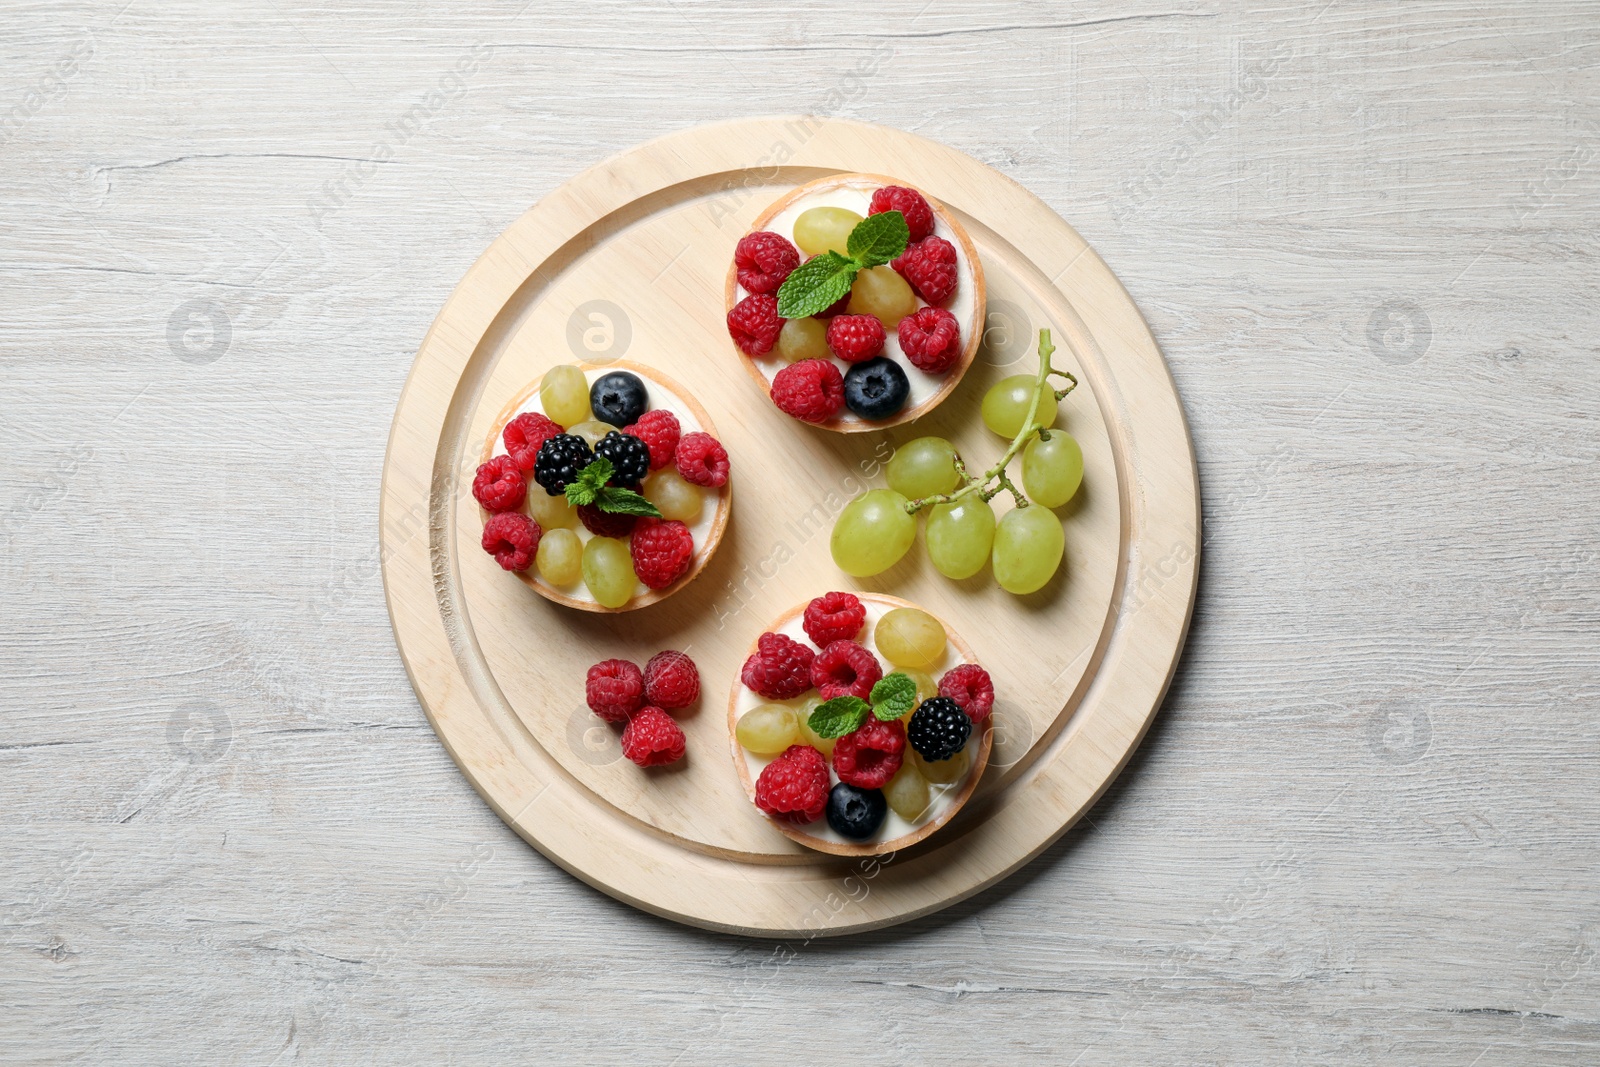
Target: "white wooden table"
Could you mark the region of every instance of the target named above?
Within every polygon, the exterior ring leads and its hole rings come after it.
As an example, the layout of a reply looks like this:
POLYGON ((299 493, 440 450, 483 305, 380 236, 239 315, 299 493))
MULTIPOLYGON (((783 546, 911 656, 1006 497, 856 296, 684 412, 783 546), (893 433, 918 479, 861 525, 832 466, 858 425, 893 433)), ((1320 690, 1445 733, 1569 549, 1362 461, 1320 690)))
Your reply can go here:
POLYGON ((0 36, 0 328, 5 625, 0 635, 0 1060, 9 1063, 580 1062, 1589 1065, 1600 1062, 1597 532, 1600 9, 1574 0, 1289 3, 1268 8, 1212 1, 721 4, 194 5, 10 3, 0 36), (574 881, 512 835, 461 778, 421 714, 394 649, 376 568, 376 487, 389 419, 415 348, 452 285, 498 231, 556 185, 609 154, 666 131, 729 117, 803 110, 866 119, 921 132, 993 164, 1056 206, 1118 271, 1164 345, 1191 417, 1206 498, 1203 580, 1188 652, 1165 708, 1133 764, 1088 819, 1015 879, 937 917, 850 941, 777 944, 708 934, 644 916, 574 881))

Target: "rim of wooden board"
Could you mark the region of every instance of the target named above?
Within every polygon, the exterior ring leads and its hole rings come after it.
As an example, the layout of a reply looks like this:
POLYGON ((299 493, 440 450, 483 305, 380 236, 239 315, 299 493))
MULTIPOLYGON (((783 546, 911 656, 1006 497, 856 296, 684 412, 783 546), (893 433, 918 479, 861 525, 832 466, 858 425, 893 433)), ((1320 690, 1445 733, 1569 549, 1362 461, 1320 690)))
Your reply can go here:
MULTIPOLYGON (((1096 801, 1131 757, 1169 686, 1186 637, 1198 575, 1199 486, 1192 444, 1174 382, 1148 327, 1112 272, 1070 225, 1021 185, 964 154, 904 131, 845 120, 792 116, 741 120, 685 130, 633 148, 576 176, 516 220, 463 276, 423 340, 397 406, 385 460, 380 507, 380 558, 389 613, 402 658, 425 713, 461 770, 500 817, 540 852, 581 880, 632 906, 687 924, 755 936, 831 936, 888 926, 937 911, 994 885, 1044 851, 1096 801), (474 400, 462 382, 476 355, 509 329, 500 313, 546 261, 611 213, 655 210, 713 178, 722 197, 736 197, 771 169, 775 151, 787 167, 818 173, 894 171, 985 226, 988 241, 1002 241, 1035 269, 1066 314, 1053 325, 1079 356, 1097 402, 1107 414, 1123 528, 1111 618, 1069 724, 1035 743, 1024 768, 984 801, 983 833, 968 833, 969 818, 903 856, 845 859, 817 853, 811 865, 761 864, 691 848, 603 803, 539 746, 514 747, 488 715, 497 688, 464 618, 458 551, 455 514, 472 501, 466 490, 479 441, 466 442, 463 424, 474 400)), ((714 293, 707 293, 710 314, 721 315, 714 293)))

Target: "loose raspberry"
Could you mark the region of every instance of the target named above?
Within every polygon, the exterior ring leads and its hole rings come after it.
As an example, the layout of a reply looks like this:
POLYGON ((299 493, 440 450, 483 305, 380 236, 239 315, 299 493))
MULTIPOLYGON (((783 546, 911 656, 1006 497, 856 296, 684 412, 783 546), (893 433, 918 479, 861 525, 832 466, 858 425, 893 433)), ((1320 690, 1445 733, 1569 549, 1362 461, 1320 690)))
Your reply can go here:
POLYGON ((923 308, 901 320, 897 327, 897 336, 902 350, 913 365, 930 374, 944 373, 954 366, 962 353, 958 322, 952 313, 942 308, 929 306, 923 308))
POLYGON ((730 467, 728 453, 722 444, 707 433, 696 431, 683 436, 678 442, 675 454, 675 461, 678 471, 686 481, 702 487, 717 488, 727 483, 730 467))
POLYGON ((938 687, 940 695, 952 699, 976 723, 988 717, 992 709, 995 696, 991 676, 978 664, 962 664, 945 673, 939 680, 938 687))
POLYGON ((847 311, 852 294, 847 291, 839 300, 825 309, 816 313, 813 317, 821 319, 828 319, 843 314, 847 311))
POLYGON ((634 529, 630 543, 630 551, 635 573, 646 586, 652 589, 662 589, 674 584, 689 568, 694 558, 694 542, 688 527, 681 521, 657 521, 652 519, 639 522, 634 529))
POLYGON ((619 659, 610 659, 595 664, 588 669, 585 688, 586 702, 592 711, 607 722, 624 723, 642 704, 644 692, 643 676, 639 667, 630 661, 619 659))
POLYGON ((638 521, 638 516, 606 512, 593 504, 577 506, 575 510, 585 528, 594 535, 619 539, 627 537, 633 532, 638 521))
POLYGON ((909 246, 901 256, 891 262, 892 268, 903 276, 923 300, 930 304, 943 304, 956 289, 958 281, 957 255, 954 245, 938 236, 930 236, 909 246))
POLYGON ((727 314, 727 323, 730 334, 741 351, 750 356, 764 355, 772 349, 782 328, 783 320, 778 316, 776 296, 768 294, 752 294, 737 303, 727 314))
POLYGON ((518 508, 526 498, 526 481, 517 463, 508 455, 494 457, 478 467, 472 488, 472 494, 483 507, 492 512, 507 512, 518 508))
POLYGON ((822 359, 807 359, 787 366, 778 372, 771 385, 771 397, 779 409, 795 418, 812 423, 823 423, 837 414, 844 402, 843 376, 831 361, 822 359))
POLYGON ((645 706, 632 716, 622 733, 621 744, 623 754, 631 761, 641 767, 661 766, 675 762, 685 756, 686 742, 682 728, 659 707, 645 706))
POLYGON ((833 752, 833 768, 842 782, 864 789, 881 789, 901 768, 906 740, 904 725, 899 721, 884 721, 870 717, 862 726, 838 739, 833 752))
POLYGON ((812 687, 811 670, 815 654, 810 648, 784 635, 768 632, 759 637, 757 651, 746 660, 741 672, 741 679, 744 685, 768 699, 786 699, 798 696, 812 687))
POLYGON ((647 444, 650 454, 650 470, 656 470, 662 468, 673 462, 675 453, 680 437, 680 423, 674 413, 666 409, 652 409, 642 414, 636 422, 624 428, 623 432, 639 438, 647 444))
POLYGON ((835 640, 853 640, 860 632, 865 622, 865 608, 857 597, 847 592, 830 592, 812 600, 804 611, 803 626, 808 637, 819 647, 825 647, 835 640))
POLYGON ((646 697, 650 703, 667 710, 681 709, 690 705, 699 697, 701 689, 699 672, 693 660, 685 653, 673 649, 657 653, 649 660, 643 672, 646 697))
POLYGON ((909 242, 919 242, 931 234, 934 228, 934 216, 930 205, 923 195, 912 189, 896 186, 886 186, 876 190, 872 196, 868 214, 875 214, 890 210, 899 210, 905 218, 910 232, 909 242))
POLYGON ((757 231, 744 236, 737 244, 734 256, 738 283, 752 294, 775 294, 786 278, 800 264, 800 253, 790 241, 779 234, 767 231, 757 231))
POLYGON ((521 471, 528 472, 533 471, 539 450, 547 440, 562 433, 564 429, 540 412, 526 412, 509 421, 502 432, 502 437, 508 452, 521 471))
POLYGON ((542 531, 537 522, 520 512, 504 512, 491 516, 486 523, 481 541, 483 549, 492 555, 502 568, 509 571, 523 571, 533 562, 542 531))
POLYGON ((877 356, 881 351, 886 339, 884 327, 874 315, 843 314, 833 318, 829 323, 826 332, 826 343, 834 355, 847 362, 858 363, 877 356))
POLYGON ((871 651, 855 641, 842 639, 830 642, 814 659, 811 668, 811 681, 825 701, 842 696, 853 695, 865 700, 869 698, 872 688, 882 676, 881 665, 871 651))
POLYGON ((792 823, 812 822, 821 817, 826 807, 829 785, 829 778, 826 760, 818 750, 809 746, 796 744, 791 746, 763 769, 756 782, 756 803, 758 808, 773 818, 792 823))

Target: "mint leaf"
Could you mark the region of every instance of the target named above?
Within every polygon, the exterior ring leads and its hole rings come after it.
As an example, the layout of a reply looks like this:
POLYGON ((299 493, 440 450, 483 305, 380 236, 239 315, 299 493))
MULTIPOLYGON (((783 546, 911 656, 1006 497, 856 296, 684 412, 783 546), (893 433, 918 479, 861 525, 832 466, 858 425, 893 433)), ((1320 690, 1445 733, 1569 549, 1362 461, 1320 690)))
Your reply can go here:
POLYGON ((917 691, 915 682, 905 673, 895 672, 881 678, 873 687, 870 694, 873 714, 879 720, 890 721, 898 719, 911 712, 916 706, 917 691))
POLYGON ((595 503, 599 493, 614 474, 614 468, 610 461, 603 457, 597 457, 580 472, 578 478, 568 484, 564 491, 568 502, 574 506, 581 506, 595 503))
POLYGON ((638 493, 629 489, 613 486, 605 486, 598 490, 594 501, 602 512, 617 514, 663 518, 662 514, 656 506, 638 493))
POLYGON ((870 708, 866 701, 852 695, 847 695, 824 702, 813 711, 808 720, 811 730, 819 736, 826 739, 838 738, 859 728, 865 721, 870 708))
POLYGON ((868 216, 854 227, 848 238, 847 247, 850 256, 865 268, 886 264, 903 253, 909 241, 909 229, 902 212, 891 210, 868 216))
POLYGON ((825 310, 848 292, 861 263, 830 250, 807 261, 791 272, 780 288, 778 296, 778 315, 784 318, 801 318, 813 315, 825 310))

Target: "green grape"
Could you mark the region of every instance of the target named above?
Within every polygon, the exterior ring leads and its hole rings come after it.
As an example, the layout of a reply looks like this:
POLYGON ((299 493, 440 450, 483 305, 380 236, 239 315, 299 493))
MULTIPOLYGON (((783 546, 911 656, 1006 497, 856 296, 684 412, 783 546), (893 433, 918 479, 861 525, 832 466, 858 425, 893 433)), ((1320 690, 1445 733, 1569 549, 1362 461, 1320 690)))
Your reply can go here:
POLYGON ((830 250, 846 255, 849 234, 862 219, 860 214, 841 207, 821 206, 808 209, 797 217, 793 231, 795 243, 806 256, 818 255, 830 250))
POLYGON ((562 587, 573 585, 582 575, 583 544, 571 529, 555 529, 545 533, 540 540, 536 554, 536 565, 540 576, 551 585, 562 587))
POLYGON ((953 491, 961 480, 955 466, 955 449, 949 441, 938 437, 923 437, 908 442, 897 449, 887 465, 886 475, 889 487, 909 499, 913 499, 953 491))
POLYGON ((556 529, 572 529, 580 523, 576 512, 563 495, 551 496, 533 481, 529 475, 529 490, 526 497, 530 515, 546 533, 556 529))
POLYGON ((609 433, 617 429, 617 427, 603 422, 592 420, 587 420, 568 427, 566 432, 582 438, 590 445, 591 449, 609 433))
POLYGON ((564 427, 572 427, 589 419, 590 415, 588 382, 582 371, 576 365, 563 365, 553 369, 544 376, 540 388, 541 404, 547 417, 564 427))
POLYGON ((787 362, 791 363, 814 358, 829 358, 831 354, 826 342, 826 324, 820 319, 808 317, 786 320, 781 329, 776 347, 779 355, 787 362))
POLYGON ((769 703, 759 706, 744 714, 736 723, 736 737, 742 746, 753 753, 765 755, 777 755, 799 741, 800 736, 797 719, 793 709, 783 704, 769 703))
POLYGON ((902 762, 901 768, 884 787, 884 794, 890 808, 907 821, 915 823, 927 812, 930 799, 930 790, 927 782, 908 760, 902 762))
POLYGON ((854 280, 847 310, 849 314, 868 314, 877 317, 887 332, 894 333, 900 321, 917 310, 917 299, 908 282, 888 264, 860 271, 854 280))
POLYGON ((946 645, 946 633, 941 623, 931 615, 916 608, 897 608, 888 612, 876 623, 873 636, 878 652, 895 665, 921 669, 932 668, 942 661, 946 645))
POLYGON ((819 696, 807 700, 797 714, 799 733, 803 743, 820 750, 825 756, 831 756, 837 739, 824 738, 812 731, 809 724, 809 716, 822 702, 819 696))
POLYGON ((584 546, 581 567, 583 579, 589 591, 602 606, 616 608, 626 604, 634 595, 637 582, 627 542, 613 538, 593 537, 584 546))
POLYGON ((944 761, 926 761, 909 744, 906 749, 910 764, 928 781, 935 784, 947 785, 963 779, 970 766, 974 744, 970 743, 944 761))
POLYGON ((1022 470, 1023 487, 1029 498, 1035 503, 1047 508, 1055 508, 1067 503, 1079 489, 1083 473, 1083 459, 1081 450, 1075 439, 1063 430, 1051 431, 1048 441, 1035 436, 1024 448, 1022 470))
POLYGON ((874 489, 863 494, 845 507, 833 527, 830 542, 831 553, 837 565, 847 573, 857 577, 876 575, 892 566, 903 557, 915 539, 916 521, 903 510, 906 498, 889 489, 874 489))
POLYGON ((995 534, 996 522, 991 506, 975 492, 950 503, 935 505, 930 511, 926 527, 926 542, 929 559, 941 574, 952 579, 964 579, 978 573, 988 561, 995 534))
POLYGON ((939 695, 938 686, 932 676, 924 672, 912 669, 895 668, 910 677, 916 686, 918 703, 939 695))
MULTIPOLYGON (((982 419, 989 429, 1007 439, 1014 439, 1022 427, 1031 399, 1031 391, 1035 378, 1030 375, 1016 375, 1002 380, 990 388, 982 401, 981 410, 982 419)), ((1034 421, 1035 425, 1046 427, 1053 426, 1057 415, 1057 403, 1052 386, 1048 382, 1039 387, 1039 402, 1034 421)))
POLYGON ((1041 506, 1033 506, 1009 511, 1000 521, 994 537, 992 564, 995 577, 1001 587, 1014 594, 1028 594, 1042 588, 1056 572, 1062 560, 1064 549, 1064 532, 1060 521, 1054 513, 1041 506))
POLYGON ((702 509, 702 490, 683 478, 674 467, 668 466, 652 473, 645 480, 642 487, 643 495, 661 511, 664 518, 683 522, 692 526, 699 517, 702 509))

